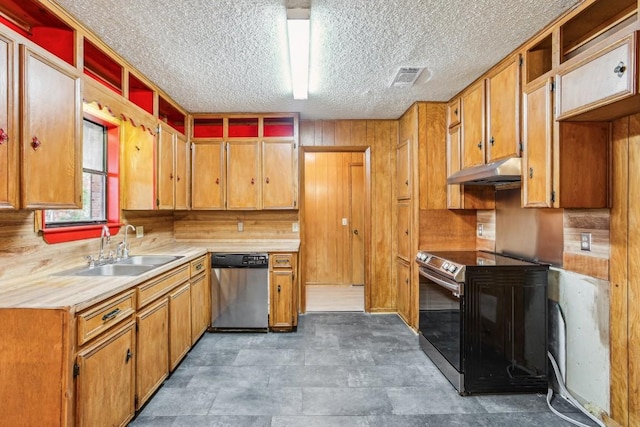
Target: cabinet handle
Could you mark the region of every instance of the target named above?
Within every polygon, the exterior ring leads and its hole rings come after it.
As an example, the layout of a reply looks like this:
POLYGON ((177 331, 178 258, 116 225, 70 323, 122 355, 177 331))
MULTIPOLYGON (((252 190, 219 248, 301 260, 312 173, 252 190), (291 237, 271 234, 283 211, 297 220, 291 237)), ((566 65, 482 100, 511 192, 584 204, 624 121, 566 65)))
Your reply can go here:
POLYGON ((253 177, 251 180, 251 184, 254 185, 255 181, 255 180, 253 177))
POLYGON ((529 178, 532 179, 533 177, 533 169, 531 166, 529 169, 529 178))
POLYGON ((614 69, 614 74, 615 72, 620 79, 624 74, 626 70, 626 66, 625 66, 624 62, 621 61, 614 69))
POLYGON ((490 143, 493 147, 495 141, 493 135, 490 139, 490 143))
POLYGON ((406 277, 405 282, 408 286, 409 282, 409 279, 407 278, 406 277))
POLYGON ((269 184, 270 182, 269 178, 267 176, 266 181, 266 183, 269 184))
POLYGON ((482 149, 482 141, 480 141, 477 145, 478 148, 481 149, 482 149))
POLYGON ((32 139, 31 146, 35 152, 36 151, 37 151, 39 147, 40 147, 42 143, 41 142, 37 137, 38 136, 34 136, 32 139))
POLYGON ((105 321, 111 320, 117 316, 120 312, 120 310, 118 307, 110 312, 103 315, 102 320, 105 321))
POLYGON ((277 291, 279 294, 281 290, 281 286, 279 284, 277 287, 277 291))
POLYGON ((409 181, 407 180, 405 181, 405 185, 409 186, 407 185, 409 185, 409 181))
POLYGON ((215 182, 218 186, 220 182, 220 181, 219 177, 218 179, 217 177, 215 182))
POLYGON ((198 271, 202 269, 203 268, 203 264, 199 264, 196 266, 196 270, 198 271))
POLYGON ((136 145, 137 146, 134 146, 137 151, 140 151, 142 149, 140 147, 136 145))
POLYGON ((6 142, 7 142, 9 138, 7 133, 6 133, 4 129, 0 128, 0 145, 1 145, 6 142))
POLYGON ((125 360, 125 363, 127 363, 133 358, 133 354, 130 348, 129 350, 128 348, 125 360))
POLYGON ((409 233, 409 230, 407 230, 409 229, 405 230, 405 233, 408 237, 409 233))

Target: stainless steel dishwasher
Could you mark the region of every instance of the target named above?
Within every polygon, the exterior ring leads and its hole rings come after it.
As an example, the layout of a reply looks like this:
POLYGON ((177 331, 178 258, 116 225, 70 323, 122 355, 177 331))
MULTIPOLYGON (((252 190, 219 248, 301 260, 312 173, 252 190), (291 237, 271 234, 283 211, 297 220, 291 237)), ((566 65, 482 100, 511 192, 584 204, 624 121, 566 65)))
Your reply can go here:
POLYGON ((211 331, 221 331, 268 330, 268 253, 213 253, 211 259, 212 272, 211 277, 212 313, 211 331))

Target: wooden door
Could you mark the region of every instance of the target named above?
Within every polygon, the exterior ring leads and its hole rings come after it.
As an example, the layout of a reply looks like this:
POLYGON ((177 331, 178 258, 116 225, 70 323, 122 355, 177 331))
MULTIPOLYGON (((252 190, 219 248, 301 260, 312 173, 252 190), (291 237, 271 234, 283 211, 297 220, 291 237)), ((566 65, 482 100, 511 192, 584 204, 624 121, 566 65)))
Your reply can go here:
POLYGON ((158 136, 157 175, 157 199, 158 209, 166 209, 173 210, 175 206, 175 167, 176 133, 173 129, 164 123, 160 123, 158 136))
POLYGON ((18 77, 15 72, 16 46, 14 41, 0 33, 0 182, 0 209, 18 209, 18 191, 19 176, 18 172, 19 150, 19 142, 17 124, 17 107, 18 103, 16 83, 18 77))
POLYGON ((169 372, 169 320, 168 299, 164 298, 154 304, 138 312, 136 316, 138 329, 137 340, 136 394, 138 398, 136 410, 140 408, 151 396, 167 377, 169 372))
MULTIPOLYGON (((447 177, 459 171, 461 164, 460 152, 461 146, 461 126, 455 126, 449 130, 447 142, 447 177)), ((463 187, 459 184, 449 184, 447 187, 447 209, 463 209, 463 187)))
POLYGON ((410 253, 411 249, 411 203, 398 203, 397 208, 397 231, 396 229, 397 237, 397 256, 409 262, 411 255, 410 253))
POLYGON ((411 169, 411 140, 407 139, 399 144, 396 153, 396 173, 397 179, 396 183, 397 199, 400 200, 411 198, 411 169))
POLYGON ((190 349, 192 340, 191 333, 191 305, 190 284, 186 283, 171 293, 169 295, 169 349, 170 371, 174 370, 178 364, 190 349))
POLYGON ((411 297, 410 266, 404 260, 396 259, 396 278, 397 304, 398 314, 402 317, 407 324, 412 324, 411 319, 411 303, 410 305, 411 297))
POLYGON ((197 141, 192 144, 192 175, 191 206, 193 210, 220 210, 225 208, 225 200, 226 176, 225 172, 224 151, 225 144, 220 141, 197 141))
POLYGON ((349 168, 349 176, 350 182, 349 186, 350 192, 350 250, 351 272, 351 284, 364 285, 364 254, 365 230, 364 225, 365 221, 365 173, 363 164, 351 164, 349 168))
POLYGON ((553 125, 552 84, 553 80, 550 78, 528 86, 524 92, 524 117, 523 142, 524 146, 523 165, 522 194, 524 207, 551 207, 552 177, 552 146, 553 142, 552 135, 553 125))
POLYGON ((155 168, 155 138, 152 133, 140 126, 136 127, 128 120, 123 120, 121 126, 121 155, 123 160, 120 164, 121 208, 128 210, 152 210, 156 208, 155 185, 155 178, 154 174, 155 168))
POLYGON ((191 299, 191 340, 192 346, 197 341, 207 328, 211 319, 210 301, 211 295, 211 291, 208 279, 208 274, 201 274, 191 279, 191 289, 190 293, 191 299))
POLYGON ((520 156, 520 117, 521 69, 520 54, 516 56, 494 75, 487 79, 488 126, 487 131, 488 138, 486 146, 486 158, 487 163, 510 157, 520 156))
POLYGON ((190 179, 189 154, 190 150, 187 140, 183 135, 177 134, 175 142, 176 143, 175 150, 175 210, 185 210, 189 209, 189 183, 190 179))
POLYGON ((270 291, 271 297, 271 307, 269 319, 269 326, 273 328, 291 328, 293 324, 293 271, 289 269, 275 270, 271 272, 271 287, 270 291))
POLYGON ((122 328, 107 336, 88 348, 79 352, 77 357, 78 375, 76 379, 77 393, 76 400, 77 426, 97 427, 124 426, 132 419, 135 411, 134 405, 135 381, 135 324, 132 320, 122 328))
POLYGON ((235 141, 227 143, 227 209, 232 210, 251 210, 260 209, 261 180, 260 163, 260 147, 257 142, 251 141, 235 141))
POLYGON ((475 85, 462 95, 462 107, 463 111, 462 122, 462 169, 484 164, 485 160, 485 90, 484 80, 475 85))
POLYGON ((21 199, 23 208, 81 208, 82 202, 82 127, 81 80, 76 69, 57 59, 36 53, 23 45, 20 51, 23 70, 22 93, 22 160, 21 199))
POLYGON ((293 209, 297 208, 297 151, 296 144, 291 141, 264 141, 262 144, 262 209, 293 209))

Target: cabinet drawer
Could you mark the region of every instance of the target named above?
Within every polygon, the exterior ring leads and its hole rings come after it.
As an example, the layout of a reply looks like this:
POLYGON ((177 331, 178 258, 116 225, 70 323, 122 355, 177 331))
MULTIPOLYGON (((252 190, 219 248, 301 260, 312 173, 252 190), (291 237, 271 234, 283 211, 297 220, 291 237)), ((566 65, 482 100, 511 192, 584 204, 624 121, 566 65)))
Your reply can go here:
POLYGON ((141 285, 137 288, 138 292, 138 309, 167 293, 171 289, 177 285, 189 279, 190 275, 190 267, 188 263, 184 265, 166 273, 141 285))
POLYGON ((636 35, 632 34, 562 71, 557 77, 558 93, 558 106, 557 119, 568 118, 611 103, 635 94, 637 89, 635 45, 636 47, 636 35))
POLYGON ((79 313, 77 317, 77 333, 78 345, 80 346, 112 327, 124 320, 134 313, 135 309, 135 291, 131 290, 121 295, 112 298, 104 302, 97 306, 79 313))
POLYGON ((202 256, 202 257, 196 259, 190 262, 190 276, 193 277, 207 270, 206 256, 202 256))
POLYGON ((460 98, 456 98, 451 102, 447 106, 447 117, 448 127, 452 127, 460 123, 461 115, 461 103, 460 98))
POLYGON ((272 254, 270 260, 270 265, 271 269, 286 268, 291 269, 293 266, 293 254, 272 254))

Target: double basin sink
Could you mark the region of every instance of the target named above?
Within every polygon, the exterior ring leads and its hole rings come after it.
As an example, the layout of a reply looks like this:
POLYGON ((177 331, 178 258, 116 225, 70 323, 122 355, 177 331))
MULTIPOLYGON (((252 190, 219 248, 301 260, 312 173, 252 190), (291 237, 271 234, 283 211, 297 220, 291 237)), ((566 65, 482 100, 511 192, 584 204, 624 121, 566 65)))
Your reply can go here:
POLYGON ((183 256, 160 255, 138 255, 122 259, 112 264, 106 264, 93 267, 85 267, 78 269, 71 270, 60 273, 58 275, 90 276, 94 277, 113 276, 137 276, 151 270, 178 259, 183 258, 183 256))

